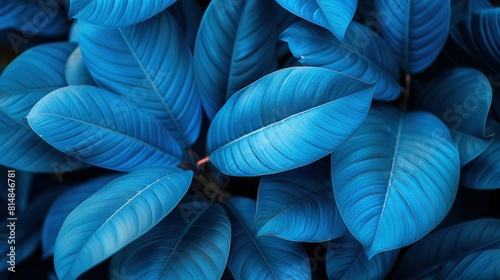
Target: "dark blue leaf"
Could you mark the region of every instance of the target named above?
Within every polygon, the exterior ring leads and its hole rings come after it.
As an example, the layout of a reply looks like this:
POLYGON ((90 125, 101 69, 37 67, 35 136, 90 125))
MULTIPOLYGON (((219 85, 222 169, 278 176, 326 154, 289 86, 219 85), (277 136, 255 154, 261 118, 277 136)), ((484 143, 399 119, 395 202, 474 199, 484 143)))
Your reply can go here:
POLYGON ((47 258, 53 254, 56 238, 61 226, 66 218, 77 206, 91 195, 108 183, 120 176, 119 172, 90 180, 79 185, 65 192, 57 197, 52 204, 46 215, 42 231, 42 248, 43 258, 47 258))
MULTIPOLYGON (((16 209, 18 213, 22 212, 27 208, 30 203, 30 197, 32 194, 31 190, 33 182, 35 178, 35 174, 18 170, 15 170, 15 194, 14 200, 16 209)), ((3 172, 0 176, 0 180, 2 180, 2 184, 0 186, 1 187, 6 190, 8 189, 8 171, 11 168, 0 166, 0 172, 3 172)), ((0 193, 0 197, 1 201, 8 201, 9 197, 12 198, 12 193, 5 191, 0 193)), ((2 214, 6 214, 4 210, 2 214)))
POLYGON ((168 10, 176 20, 183 31, 185 37, 192 51, 194 47, 199 26, 204 12, 200 4, 195 0, 177 0, 168 10))
POLYGON ((158 121, 151 116, 139 110, 121 97, 103 89, 91 86, 69 86, 55 91, 45 97, 37 103, 27 117, 28 123, 37 134, 57 149, 63 152, 90 164, 119 171, 130 171, 140 167, 149 166, 174 166, 180 163, 181 151, 175 141, 158 121))
POLYGON ((227 201, 228 212, 231 222, 232 231, 231 242, 231 248, 229 256, 228 266, 236 280, 251 279, 293 279, 297 280, 306 279, 311 279, 311 273, 309 263, 309 259, 302 245, 271 236, 256 237, 253 231, 253 223, 255 214, 256 202, 247 198, 237 197, 227 201))
POLYGON ((492 269, 486 266, 491 266, 498 271, 500 257, 493 261, 491 253, 498 256, 498 250, 500 243, 500 219, 478 219, 449 227, 435 232, 427 236, 411 247, 405 254, 398 265, 395 274, 395 279, 490 279, 496 279, 492 275, 492 269), (490 273, 490 277, 478 277, 482 271, 490 273), (476 267, 470 268, 471 260, 476 260, 476 267), (486 250, 497 251, 484 254, 486 250), (448 277, 437 277, 441 274, 448 277), (468 275, 475 277, 464 277, 468 275))
POLYGON ((257 200, 257 206, 254 226, 257 236, 272 235, 286 240, 302 242, 323 242, 346 234, 347 230, 335 204, 332 187, 329 167, 321 164, 313 164, 302 168, 263 177, 260 183, 257 200))
POLYGON ((55 270, 60 279, 75 279, 84 272, 103 261, 151 229, 175 207, 187 191, 192 179, 192 172, 172 167, 140 169, 116 179, 102 188, 80 204, 68 215, 60 230, 55 244, 54 257, 55 270))
POLYGON ((411 1, 387 0, 375 0, 375 6, 382 35, 396 55, 402 70, 413 74, 421 72, 430 66, 438 56, 446 41, 449 32, 451 16, 450 0, 433 0, 411 1))
POLYGON ((105 88, 128 98, 138 106, 159 119, 176 140, 182 148, 190 146, 197 139, 201 124, 201 108, 197 93, 195 89, 191 53, 183 34, 175 20, 170 14, 164 12, 145 22, 129 27, 119 29, 102 27, 83 22, 79 22, 79 43, 85 64, 97 84, 105 88))
POLYGON ((453 261, 446 265, 436 277, 436 279, 500 279, 500 249, 492 249, 472 253, 461 260, 457 261, 453 261))
POLYGON ((68 58, 65 68, 65 78, 68 85, 95 85, 95 83, 83 61, 83 60, 79 46, 75 48, 75 49, 68 58))
POLYGON ((434 115, 423 111, 405 113, 387 105, 374 104, 362 126, 349 140, 332 154, 332 180, 337 206, 350 232, 362 243, 369 259, 378 253, 399 248, 415 242, 427 234, 438 225, 448 212, 457 193, 460 167, 460 161, 457 147, 452 138, 447 127, 434 115))
MULTIPOLYGON (((276 27, 276 35, 278 36, 284 31, 293 23, 300 20, 300 18, 285 9, 275 1, 273 1, 273 6, 274 20, 276 27)), ((277 41, 276 44, 276 58, 281 61, 291 55, 287 42, 277 41)), ((281 68, 286 68, 285 66, 281 68)))
POLYGON ((229 97, 239 90, 275 69, 275 40, 271 40, 275 35, 272 8, 272 2, 267 0, 247 0, 243 1, 225 0, 214 0, 209 5, 202 19, 195 44, 194 58, 195 80, 205 112, 211 120, 229 97))
POLYGON ((132 277, 140 279, 210 279, 219 280, 223 274, 229 254, 231 238, 231 225, 228 217, 222 205, 212 204, 202 205, 194 204, 180 204, 161 222, 146 234, 123 249, 112 258, 110 277, 118 279, 126 279, 132 277))
POLYGON ((354 16, 357 5, 357 0, 275 0, 286 9, 300 17, 325 28, 331 31, 340 41, 344 41, 344 36, 347 28, 354 16))
POLYGON ((250 176, 272 174, 300 167, 326 156, 347 140, 364 120, 370 104, 375 85, 365 83, 352 77, 328 69, 311 67, 296 67, 279 70, 264 77, 235 94, 224 106, 214 119, 208 131, 207 148, 212 163, 225 174, 237 176, 250 176))
POLYGON ((387 45, 378 35, 362 25, 356 22, 352 22, 347 30, 344 42, 341 42, 323 28, 302 21, 295 23, 280 35, 280 39, 288 42, 290 49, 294 56, 298 58, 300 63, 307 66, 312 66, 323 67, 350 75, 366 82, 377 82, 373 98, 380 100, 395 100, 399 95, 401 90, 398 80, 399 71, 394 55, 387 45), (384 61, 392 73, 390 73, 366 56, 368 54, 373 57, 378 57, 378 61, 384 61))
POLYGON ((451 0, 450 5, 451 3, 451 24, 452 28, 458 23, 465 20, 465 21, 470 20, 472 14, 482 9, 489 8, 493 6, 488 0, 451 0))
POLYGON ((363 246, 350 234, 328 242, 327 246, 326 267, 328 275, 328 279, 383 279, 388 274, 395 262, 399 253, 399 249, 383 252, 375 256, 369 261, 364 253, 363 246))
POLYGON ((125 1, 103 0, 98 1, 88 0, 69 0, 69 16, 75 18, 98 25, 119 27, 132 25, 146 20, 154 16, 164 10, 175 2, 175 0, 160 0, 138 1, 125 1))

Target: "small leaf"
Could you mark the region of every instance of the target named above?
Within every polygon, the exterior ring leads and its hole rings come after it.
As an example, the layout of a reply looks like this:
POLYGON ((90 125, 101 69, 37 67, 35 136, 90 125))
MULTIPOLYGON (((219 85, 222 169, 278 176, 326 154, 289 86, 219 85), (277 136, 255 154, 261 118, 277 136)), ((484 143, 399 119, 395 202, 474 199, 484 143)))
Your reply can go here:
POLYGON ((138 1, 124 1, 102 0, 97 1, 89 0, 69 0, 69 17, 79 19, 97 25, 119 27, 136 24, 144 21, 154 16, 164 10, 175 2, 175 0, 160 0, 138 1))
POLYGON ((180 163, 181 151, 175 141, 158 121, 151 116, 137 109, 121 97, 103 89, 91 86, 69 86, 55 91, 45 97, 35 105, 27 118, 29 124, 36 133, 46 141, 59 150, 74 157, 94 165, 119 171, 130 171, 140 167, 149 166, 174 166, 180 163))
POLYGON ((79 46, 75 48, 75 49, 68 58, 65 68, 65 78, 68 85, 95 85, 95 83, 83 61, 83 60, 79 46))
POLYGON ((405 113, 388 105, 374 104, 364 123, 349 140, 332 154, 332 183, 338 208, 350 232, 363 244, 367 256, 371 258, 378 253, 399 248, 415 242, 433 230, 443 219, 450 209, 457 192, 460 168, 460 164, 458 150, 446 126, 436 117, 430 113, 421 111, 405 113))
POLYGON ((219 280, 224 272, 229 253, 231 237, 231 225, 228 217, 222 205, 212 204, 202 205, 192 204, 181 204, 177 207, 161 222, 146 234, 123 249, 112 258, 111 265, 111 277, 119 279, 126 279, 132 277, 143 279, 210 279, 219 280))
POLYGON ((286 240, 302 242, 321 242, 333 239, 346 234, 347 230, 334 201, 329 167, 321 164, 313 164, 301 168, 263 177, 260 183, 257 200, 257 206, 254 227, 258 236, 269 235, 277 236, 286 240))
POLYGON ((228 200, 226 204, 229 210, 228 214, 231 220, 232 231, 231 242, 231 250, 229 256, 228 265, 235 279, 294 279, 298 280, 305 279, 311 279, 311 273, 309 263, 309 259, 302 245, 271 236, 256 237, 253 232, 253 222, 255 214, 256 202, 247 198, 237 197, 228 200))
POLYGON ((80 204, 68 215, 60 230, 55 244, 54 259, 55 268, 57 275, 60 279, 75 279, 84 272, 103 261, 151 229, 173 209, 188 190, 192 177, 193 172, 171 167, 164 167, 160 168, 146 168, 134 171, 113 181, 102 188, 80 204))
POLYGON ((284 69, 271 73, 238 92, 228 101, 214 119, 208 131, 207 148, 212 163, 225 174, 236 176, 251 176, 272 174, 300 167, 326 156, 347 140, 355 131, 364 119, 369 108, 375 84, 368 84, 346 75, 327 69, 311 67, 295 67, 284 69))

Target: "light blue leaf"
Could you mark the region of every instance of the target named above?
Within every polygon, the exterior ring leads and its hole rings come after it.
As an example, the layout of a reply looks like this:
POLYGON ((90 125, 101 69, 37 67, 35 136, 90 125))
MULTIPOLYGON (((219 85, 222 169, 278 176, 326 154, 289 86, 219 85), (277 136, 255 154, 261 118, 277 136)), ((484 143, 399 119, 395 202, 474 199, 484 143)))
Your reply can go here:
POLYGON ((64 74, 65 65, 68 58, 76 45, 73 43, 61 42, 63 43, 51 43, 38 46, 32 48, 23 53, 10 63, 0 77, 0 109, 14 120, 27 127, 25 118, 35 103, 48 93, 66 85, 64 74))
POLYGON ((311 275, 309 259, 302 245, 271 236, 256 237, 253 231, 253 223, 255 214, 256 202, 250 199, 241 197, 236 197, 227 201, 226 205, 230 211, 228 213, 231 220, 232 231, 231 242, 231 248, 229 256, 228 265, 235 279, 293 279, 297 280, 306 279, 311 279, 311 275))
POLYGON ((421 72, 430 66, 438 56, 446 41, 449 32, 451 16, 450 0, 401 1, 397 0, 375 0, 375 6, 382 35, 396 55, 402 70, 412 74, 421 72))
POLYGON ((47 1, 25 0, 23 1, 2 1, 0 8, 0 30, 9 29, 15 29, 22 32, 24 36, 22 39, 27 41, 35 35, 40 35, 50 37, 56 37, 63 36, 67 33, 69 26, 68 19, 62 6, 56 1, 47 1))
POLYGON ((457 193, 460 167, 458 150, 446 126, 435 116, 427 112, 420 111, 406 113, 388 105, 374 104, 363 124, 349 140, 332 154, 332 183, 338 208, 350 232, 363 244, 367 256, 371 258, 378 253, 399 248, 415 242, 427 234, 439 224, 448 212, 457 193))
POLYGON ((353 21, 347 30, 344 42, 338 40, 326 30, 320 27, 302 21, 295 23, 280 35, 280 39, 288 42, 290 49, 294 56, 298 58, 300 63, 307 66, 312 66, 323 67, 350 75, 366 82, 377 82, 373 98, 379 100, 395 100, 400 94, 401 89, 398 80, 398 70, 394 55, 387 45, 378 35, 362 25, 353 21), (394 77, 369 58, 365 56, 369 49, 371 53, 375 53, 374 57, 382 57, 386 65, 393 65, 390 69, 395 72, 394 77))
POLYGON ((201 106, 195 89, 191 53, 182 33, 174 18, 166 11, 147 21, 133 26, 119 29, 102 27, 83 22, 79 24, 80 33, 78 39, 84 61, 96 83, 100 86, 124 96, 140 107, 160 120, 182 148, 188 147, 197 139, 201 125, 201 106))
POLYGON ((195 44, 194 58, 195 80, 205 112, 211 120, 229 97, 239 90, 272 71, 276 68, 275 61, 275 40, 271 40, 275 34, 272 10, 272 2, 265 0, 245 0, 241 1, 227 0, 214 0, 209 5, 202 19, 195 44))
POLYGON ((340 41, 344 41, 344 36, 347 28, 354 16, 358 0, 279 0, 275 0, 286 9, 300 17, 325 28, 331 31, 340 41))
POLYGON ((420 92, 412 95, 411 103, 412 108, 429 111, 437 116, 450 128, 453 137, 459 144, 459 148, 462 167, 480 154, 487 148, 491 141, 484 138, 491 133, 485 131, 486 120, 489 112, 492 101, 492 89, 488 78, 481 72, 475 69, 466 67, 457 67, 448 71, 444 74, 427 84, 420 92))
POLYGON ((363 121, 369 108, 375 85, 365 83, 352 77, 328 69, 311 67, 296 67, 279 70, 262 78, 235 94, 224 106, 214 119, 208 131, 207 148, 212 163, 225 174, 236 176, 250 176, 272 174, 300 167, 315 161, 329 154, 349 138, 363 121))
POLYGON ((173 167, 141 168, 109 183, 80 204, 68 215, 60 230, 55 244, 54 257, 54 263, 57 276, 61 279, 75 279, 84 272, 106 259, 151 229, 173 209, 187 191, 191 182, 193 173, 173 167))
POLYGON ((122 27, 136 24, 147 20, 164 10, 175 2, 175 0, 160 0, 138 1, 125 1, 103 0, 98 1, 88 0, 69 0, 69 17, 83 20, 90 23, 102 26, 122 27))
POLYGON ((76 158, 96 166, 121 171, 130 171, 140 167, 151 166, 174 166, 180 163, 181 151, 175 141, 158 121, 151 116, 139 110, 120 96, 116 95, 101 88, 90 86, 69 86, 55 91, 46 96, 35 105, 27 118, 28 122, 32 129, 46 141, 59 150, 76 158))
POLYGON ((66 191, 55 199, 47 213, 43 224, 42 235, 42 257, 46 258, 52 255, 54 251, 54 247, 57 235, 65 219, 77 206, 91 195, 108 183, 120 176, 120 173, 115 173, 93 179, 80 184, 71 189, 66 191))
POLYGON ((83 61, 80 48, 76 47, 75 49, 68 58, 65 68, 65 78, 68 85, 95 85, 95 83, 83 61))
POLYGON ((71 24, 68 36, 68 40, 69 42, 78 43, 79 27, 79 21, 75 19, 76 20, 73 20, 72 24, 71 24))
POLYGON ((301 242, 322 242, 336 238, 347 233, 347 229, 337 209, 333 195, 329 166, 322 164, 313 164, 301 168, 263 177, 260 183, 257 200, 257 206, 254 226, 257 236, 272 235, 287 240, 301 242))
POLYGON ((328 275, 328 279, 383 279, 389 272, 392 268, 399 254, 399 249, 383 252, 375 256, 370 260, 368 260, 364 252, 363 247, 352 235, 349 234, 331 241, 327 244, 326 267, 328 275))
POLYGON ((182 30, 190 48, 194 51, 194 47, 198 30, 204 11, 199 3, 195 0, 178 0, 171 6, 170 6, 168 10, 176 20, 182 30))
POLYGON ((209 279, 219 280, 223 274, 229 254, 231 238, 231 224, 223 206, 215 204, 180 204, 162 221, 145 235, 123 249, 112 258, 110 276, 119 279, 126 279, 132 277, 143 279, 209 279))
MULTIPOLYGON (((487 269, 486 266, 493 266, 500 261, 498 257, 495 262, 490 262, 491 256, 481 260, 481 256, 474 253, 483 252, 483 250, 498 250, 500 243, 500 220, 487 218, 470 221, 455 225, 449 227, 435 232, 427 236, 411 247, 405 254, 399 263, 395 272, 395 279, 470 279, 470 277, 460 276, 461 273, 475 273, 477 276, 483 270, 491 273, 492 269, 487 269), (477 265, 482 268, 471 271, 467 271, 467 263, 470 263, 471 258, 478 261, 477 265), (437 277, 441 273, 448 274, 448 277, 437 277), (454 273, 457 277, 451 277, 454 273)), ((495 279, 488 277, 471 277, 475 279, 495 279)), ((498 271, 500 266, 497 265, 495 269, 498 271)), ((498 255, 498 251, 494 254, 498 255)))
POLYGON ((26 210, 21 213, 17 212, 14 217, 18 220, 8 220, 0 222, 0 239, 5 242, 0 242, 0 268, 2 271, 6 271, 9 265, 8 261, 10 260, 10 246, 15 246, 15 265, 18 265, 34 253, 39 246, 41 235, 44 217, 52 202, 60 192, 60 189, 55 189, 44 192, 37 197, 26 210))

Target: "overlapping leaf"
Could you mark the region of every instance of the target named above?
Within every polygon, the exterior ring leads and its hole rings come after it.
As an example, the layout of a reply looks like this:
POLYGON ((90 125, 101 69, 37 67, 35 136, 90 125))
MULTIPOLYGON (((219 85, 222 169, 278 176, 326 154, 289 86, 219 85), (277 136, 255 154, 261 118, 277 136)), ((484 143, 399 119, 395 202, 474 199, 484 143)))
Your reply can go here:
POLYGON ((250 176, 272 174, 300 167, 326 156, 347 140, 364 120, 370 104, 375 84, 368 84, 349 76, 328 69, 311 67, 296 67, 279 70, 262 78, 235 94, 224 106, 214 119, 208 131, 207 148, 212 163, 225 174, 237 176, 250 176))
POLYGON ((186 39, 191 50, 194 50, 194 47, 199 26, 204 12, 200 4, 195 0, 180 0, 171 5, 168 10, 175 18, 183 32, 186 39))
POLYGON ((175 0, 160 0, 138 1, 125 1, 103 0, 98 1, 88 0, 69 0, 69 17, 80 19, 97 25, 119 27, 127 26, 142 22, 154 16, 164 10, 175 2, 175 0))
POLYGON ((212 119, 228 98, 238 91, 276 68, 275 61, 275 43, 272 39, 275 33, 272 10, 273 10, 272 2, 265 0, 240 1, 226 0, 214 0, 209 5, 202 19, 196 40, 194 56, 195 80, 204 109, 208 117, 212 119))
POLYGON ((83 61, 83 60, 79 46, 75 48, 75 49, 68 58, 65 68, 65 78, 68 85, 95 85, 95 83, 83 61))
POLYGON ((146 234, 126 247, 114 256, 111 262, 111 277, 122 279, 133 277, 144 279, 210 279, 219 280, 224 272, 229 253, 231 237, 231 224, 223 206, 215 204, 207 205, 190 203, 180 205, 176 208, 161 222, 146 234))
POLYGON ((446 279, 466 279, 474 275, 478 277, 483 273, 488 273, 481 279, 494 279, 494 271, 499 272, 500 264, 499 258, 494 259, 487 255, 492 254, 498 256, 498 248, 500 245, 500 219, 479 219, 455 225, 435 232, 425 237, 410 248, 403 257, 399 263, 396 272, 395 277, 399 279, 418 279, 427 278, 446 279), (470 260, 475 260, 475 267, 470 265, 470 260), (483 255, 487 251, 491 251, 483 255))
POLYGON ((367 256, 371 258, 378 253, 399 248, 415 242, 427 234, 439 224, 451 207, 458 188, 460 165, 458 150, 446 126, 435 116, 427 112, 416 112, 404 113, 388 105, 374 104, 365 122, 349 140, 332 154, 332 180, 337 206, 350 232, 363 244, 367 256))
POLYGON ((253 224, 256 205, 255 201, 247 198, 237 197, 227 201, 228 212, 231 222, 232 231, 231 242, 231 250, 229 255, 228 266, 232 273, 235 279, 311 279, 311 272, 307 255, 302 245, 281 239, 277 237, 268 236, 256 237, 253 231, 253 224))
POLYGON ((175 19, 168 12, 163 12, 147 21, 133 26, 117 29, 97 26, 81 21, 79 25, 79 43, 85 64, 97 84, 107 89, 125 96, 137 105, 160 120, 182 148, 188 147, 197 139, 201 124, 201 108, 198 96, 196 92, 193 77, 192 56, 186 41, 175 19))
POLYGON ((302 168, 263 177, 260 183, 257 201, 257 206, 254 227, 258 236, 270 235, 277 236, 286 240, 302 242, 321 242, 333 239, 347 233, 347 230, 334 201, 329 167, 321 164, 313 164, 302 168))
POLYGON ((399 72, 396 60, 394 55, 387 45, 378 35, 359 23, 352 21, 347 30, 344 42, 341 42, 323 28, 303 22, 296 22, 280 35, 280 39, 288 42, 290 49, 294 56, 298 58, 300 63, 307 66, 312 66, 323 67, 350 75, 366 82, 377 82, 373 98, 380 100, 394 100, 400 95, 400 86, 398 82, 399 72), (381 66, 376 62, 381 61, 381 66), (377 59, 372 61, 370 57, 377 59))
POLYGON ((102 188, 76 207, 68 216, 61 227, 55 244, 54 257, 55 270, 59 279, 75 279, 81 274, 104 260, 151 229, 175 207, 187 191, 192 179, 192 172, 172 167, 140 169, 116 179, 102 188))
POLYGON ((381 16, 377 17, 381 29, 382 35, 396 55, 402 70, 413 74, 418 73, 428 68, 437 57, 445 44, 449 32, 451 16, 450 0, 401 1, 395 0, 375 0, 376 13, 381 16))
POLYGON ((46 141, 59 150, 93 165, 120 171, 130 171, 140 167, 149 166, 174 166, 180 163, 181 151, 175 141, 161 124, 151 116, 139 110, 123 98, 106 90, 91 86, 69 86, 55 91, 45 97, 37 103, 27 117, 28 122, 32 129, 46 141))
POLYGON ((452 28, 457 24, 462 21, 467 21, 471 19, 472 14, 482 9, 489 8, 493 6, 488 0, 450 0, 451 8, 451 24, 452 28))
POLYGON ((294 14, 329 30, 341 41, 343 41, 346 30, 352 19, 355 13, 357 5, 357 0, 280 0, 275 0, 286 9, 294 14))

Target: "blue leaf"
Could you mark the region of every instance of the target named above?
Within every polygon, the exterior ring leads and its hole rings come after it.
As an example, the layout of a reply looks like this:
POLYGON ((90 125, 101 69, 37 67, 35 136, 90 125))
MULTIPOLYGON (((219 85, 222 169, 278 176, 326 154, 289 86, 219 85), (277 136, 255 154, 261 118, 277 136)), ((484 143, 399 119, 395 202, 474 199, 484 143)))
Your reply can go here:
POLYGON ((10 251, 11 246, 15 247, 14 265, 19 264, 35 252, 39 245, 40 241, 44 217, 52 202, 60 192, 60 189, 53 189, 45 192, 38 196, 24 212, 20 213, 16 212, 15 218, 18 220, 12 220, 2 221, 0 231, 0 237, 4 242, 0 242, 0 268, 2 271, 6 271, 9 265, 10 257, 8 254, 13 255, 10 251), (10 242, 6 240, 15 240, 10 242))
POLYGON ((223 206, 215 204, 200 205, 190 204, 180 204, 161 222, 146 234, 123 249, 112 258, 111 265, 111 277, 118 279, 126 279, 132 277, 143 279, 210 279, 219 280, 223 274, 229 254, 231 237, 231 224, 223 206))
POLYGON ((398 80, 398 70, 394 55, 387 45, 378 35, 362 25, 353 21, 347 30, 344 42, 341 42, 334 37, 325 29, 301 21, 294 24, 281 34, 280 39, 288 42, 290 49, 294 56, 298 58, 300 63, 307 66, 312 66, 323 67, 350 75, 366 82, 377 82, 373 98, 379 100, 395 100, 399 95, 401 90, 398 80), (393 65, 390 69, 394 72, 394 76, 387 72, 369 58, 364 55, 368 50, 381 60, 386 61, 386 65, 393 65))
POLYGON ((72 24, 71 24, 68 36, 68 40, 69 42, 78 43, 79 27, 79 21, 75 19, 76 20, 73 20, 72 24))
POLYGON ((194 47, 199 27, 204 11, 199 3, 195 0, 179 0, 173 4, 168 10, 176 20, 182 30, 190 48, 194 51, 194 47))
POLYGON ((83 61, 80 48, 76 47, 75 49, 68 58, 65 68, 65 78, 68 85, 95 85, 95 83, 83 61))
POLYGON ((353 236, 349 234, 329 242, 327 246, 326 267, 328 275, 328 279, 383 279, 389 272, 392 268, 399 254, 399 249, 383 252, 375 256, 370 260, 367 259, 364 253, 363 246, 353 236))
POLYGON ((344 41, 344 36, 347 28, 354 16, 358 0, 275 0, 286 9, 300 17, 325 28, 331 31, 340 41, 344 41))
POLYGON ((9 64, 0 77, 0 109, 14 120, 23 125, 26 126, 25 118, 35 103, 50 92, 66 85, 64 73, 66 62, 76 45, 72 43, 63 42, 46 44, 34 47, 23 53, 9 64))
POLYGON ((457 193, 460 167, 458 150, 446 126, 435 116, 427 112, 402 112, 388 105, 374 104, 362 126, 349 140, 332 154, 332 180, 337 206, 350 232, 363 244, 367 256, 371 258, 378 253, 399 248, 415 242, 427 234, 438 225, 448 212, 457 193))
POLYGON ((451 0, 450 5, 451 3, 451 24, 452 28, 458 23, 465 20, 470 20, 472 14, 483 9, 492 7, 493 5, 487 0, 451 0))
POLYGON ((192 177, 193 172, 171 167, 146 168, 134 171, 113 181, 102 188, 80 204, 68 215, 60 230, 55 244, 54 257, 55 270, 60 279, 75 279, 84 272, 106 259, 151 229, 173 209, 188 190, 192 177))
POLYGON ((46 141, 59 150, 76 158, 96 166, 121 171, 130 171, 140 167, 151 166, 174 166, 180 163, 181 151, 175 141, 158 121, 151 116, 139 110, 121 97, 103 89, 91 86, 69 86, 55 91, 45 97, 37 103, 27 117, 29 124, 36 133, 46 141))
MULTIPOLYGON (((481 260, 481 256, 474 253, 484 254, 484 250, 497 250, 500 245, 500 219, 478 219, 449 227, 435 232, 427 236, 411 247, 405 254, 398 265, 395 274, 395 279, 466 279, 494 279, 494 277, 465 277, 465 275, 460 276, 461 273, 479 273, 484 270, 491 273, 491 269, 487 269, 486 266, 493 266, 500 261, 498 257, 495 262, 490 262, 491 258, 487 257, 481 260), (467 265, 472 258, 478 261, 477 265, 483 268, 467 271, 467 265), (445 278, 441 277, 436 277, 441 273, 449 275, 445 278), (456 276, 450 277, 454 272, 456 276)), ((496 269, 498 272, 499 267, 497 264, 496 269)), ((494 254, 498 255, 498 251, 494 254)))
POLYGON ((65 219, 77 206, 91 195, 108 183, 120 176, 119 172, 112 174, 96 178, 82 183, 58 196, 57 198, 52 204, 46 215, 42 231, 42 244, 43 258, 47 258, 53 254, 56 237, 65 219))
POLYGON ((462 167, 480 154, 487 148, 491 141, 484 138, 491 133, 485 131, 486 120, 489 112, 492 101, 492 89, 488 78, 481 72, 475 69, 466 67, 457 67, 448 71, 443 75, 430 82, 419 93, 412 95, 411 101, 413 109, 419 109, 429 111, 441 118, 446 125, 450 128, 453 137, 459 144, 459 148, 462 167))
POLYGON ((195 44, 194 60, 195 80, 205 112, 211 121, 227 99, 237 91, 248 85, 276 68, 275 61, 275 40, 271 40, 275 34, 272 10, 272 2, 265 0, 240 1, 228 0, 214 0, 209 5, 202 19, 195 44))
POLYGON ((225 174, 236 176, 250 176, 272 174, 300 167, 326 156, 347 140, 363 121, 369 108, 375 84, 368 84, 346 75, 328 69, 311 67, 296 67, 279 70, 264 77, 235 94, 224 106, 214 119, 208 131, 207 148, 212 163, 225 174))
POLYGON ((375 6, 376 10, 382 35, 396 55, 402 70, 412 74, 418 73, 429 67, 437 57, 445 44, 449 32, 451 16, 450 0, 401 1, 397 0, 375 0, 375 6))
POLYGON ((311 279, 311 273, 309 263, 309 259, 302 245, 281 239, 277 237, 268 236, 256 237, 253 231, 253 223, 255 214, 256 202, 247 198, 237 197, 227 201, 226 205, 230 211, 228 213, 231 220, 232 231, 231 242, 231 250, 229 254, 228 266, 236 279, 293 279, 297 280, 306 279, 311 279))
POLYGON ((175 2, 175 0, 160 0, 138 1, 125 1, 103 0, 98 1, 88 0, 69 0, 69 17, 79 19, 94 24, 104 26, 122 27, 136 24, 147 20, 164 10, 175 2))
POLYGON ((102 27, 83 22, 79 24, 80 33, 78 39, 84 61, 96 83, 100 86, 126 97, 140 107, 160 120, 182 148, 188 147, 197 139, 201 124, 201 106, 195 89, 192 62, 192 55, 180 29, 174 18, 168 12, 164 12, 143 23, 133 26, 119 29, 102 27))
POLYGON ((313 164, 302 168, 263 177, 260 183, 257 200, 257 206, 254 226, 257 236, 272 235, 286 240, 302 242, 322 242, 336 238, 347 233, 347 229, 339 213, 334 200, 329 167, 318 164, 313 164))
POLYGON ((15 29, 22 32, 24 34, 23 41, 31 38, 36 35, 40 35, 50 37, 58 37, 63 36, 67 33, 69 26, 68 19, 62 6, 58 5, 58 1, 44 1, 27 0, 23 1, 2 1, 0 8, 0 30, 9 29, 15 29))
POLYGON ((436 279, 500 279, 500 249, 492 249, 472 253, 461 260, 451 262, 444 268, 441 271, 436 277, 436 279))

